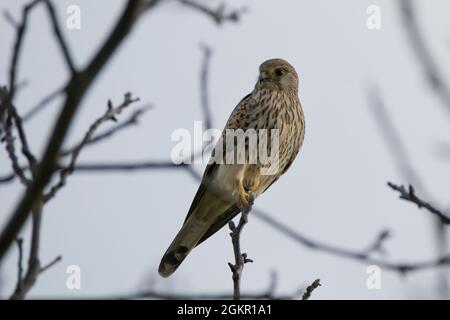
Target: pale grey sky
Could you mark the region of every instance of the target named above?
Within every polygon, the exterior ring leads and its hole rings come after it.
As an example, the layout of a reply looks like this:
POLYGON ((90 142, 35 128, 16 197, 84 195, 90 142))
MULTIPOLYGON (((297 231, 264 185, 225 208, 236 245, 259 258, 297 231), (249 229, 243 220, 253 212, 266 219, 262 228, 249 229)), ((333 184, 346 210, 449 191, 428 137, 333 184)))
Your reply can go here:
MULTIPOLYGON (((218 27, 207 17, 170 0, 143 17, 90 90, 70 131, 67 144, 77 141, 96 117, 104 112, 107 98, 120 103, 123 93, 128 91, 156 107, 142 118, 139 126, 123 132, 98 146, 84 150, 79 162, 157 159, 168 159, 174 143, 170 139, 171 132, 179 127, 193 130, 194 120, 201 120, 199 77, 201 59, 200 42, 212 47, 210 93, 214 124, 221 129, 237 102, 253 88, 259 64, 267 58, 282 57, 294 64, 300 76, 300 97, 306 117, 306 139, 300 155, 286 175, 255 203, 293 228, 315 239, 347 248, 363 249, 383 227, 390 229, 394 236, 386 242, 387 261, 415 261, 434 258, 435 250, 429 215, 408 203, 398 200, 396 194, 386 187, 386 181, 405 183, 393 164, 367 105, 363 89, 370 83, 378 84, 392 117, 406 143, 412 162, 439 206, 447 209, 450 167, 449 162, 436 156, 435 145, 448 140, 450 119, 427 86, 404 33, 396 1, 332 0, 298 1, 240 0, 226 2, 233 7, 247 6, 249 10, 240 23, 218 27), (381 6, 382 30, 368 30, 366 8, 372 4, 381 6)), ((223 229, 192 252, 172 278, 163 279, 156 273, 160 258, 182 223, 197 188, 197 183, 183 171, 141 171, 134 173, 74 174, 62 192, 45 207, 41 259, 45 263, 61 253, 64 260, 40 277, 29 297, 101 297, 131 292, 150 279, 156 288, 167 291, 200 293, 231 292, 232 282, 227 262, 232 260, 232 249, 227 230, 223 229), (82 289, 77 291, 66 289, 66 271, 68 265, 80 265, 82 274, 82 289)), ((367 290, 365 264, 311 250, 295 243, 255 218, 251 218, 241 238, 243 248, 255 262, 244 269, 242 291, 257 291, 267 289, 271 269, 278 273, 278 293, 289 293, 319 277, 324 285, 313 293, 315 299, 388 299, 436 297, 434 271, 417 272, 405 278, 383 269, 381 290, 367 290)), ((50 30, 45 10, 40 8, 33 12, 19 69, 19 81, 26 79, 30 83, 17 95, 16 104, 21 112, 28 110, 40 98, 61 84, 68 75, 50 30)), ((125 1, 63 1, 56 2, 58 19, 64 24, 67 5, 76 4, 81 8, 81 30, 64 30, 78 66, 83 66, 107 34, 125 1)), ((450 72, 448 0, 432 1, 415 1, 426 38, 444 75, 450 72)), ((60 103, 56 101, 26 125, 34 152, 41 152, 60 103)), ((0 19, 1 40, 0 84, 5 84, 14 32, 5 19, 0 19)), ((17 182, 0 186, 0 225, 4 222, 19 198, 22 186, 17 182)), ((7 296, 14 288, 16 277, 17 249, 13 247, 1 269, 2 297, 7 296)), ((7 9, 18 19, 23 1, 0 0, 0 9, 7 9)), ((10 172, 10 164, 4 152, 0 152, 0 173, 10 172)), ((21 233, 29 246, 28 226, 21 233)), ((221 1, 211 1, 213 7, 221 1)))

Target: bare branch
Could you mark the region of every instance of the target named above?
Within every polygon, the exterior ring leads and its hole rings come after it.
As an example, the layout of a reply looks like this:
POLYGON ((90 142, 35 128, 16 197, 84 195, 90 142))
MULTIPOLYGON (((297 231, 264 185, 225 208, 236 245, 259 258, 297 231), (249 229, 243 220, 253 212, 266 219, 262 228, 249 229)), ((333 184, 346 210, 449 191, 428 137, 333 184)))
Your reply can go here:
POLYGON ((414 186, 409 185, 408 190, 402 185, 397 185, 388 181, 388 186, 394 190, 399 192, 400 194, 399 198, 416 204, 419 209, 424 208, 430 212, 438 217, 443 224, 448 225, 450 224, 450 218, 439 210, 437 209, 429 203, 422 200, 415 194, 414 186))
MULTIPOLYGON (((52 131, 51 135, 33 181, 27 189, 25 194, 20 201, 18 205, 6 223, 0 235, 0 262, 5 254, 26 220, 33 206, 54 173, 57 166, 57 157, 67 132, 72 122, 72 119, 79 107, 80 103, 96 77, 125 38, 129 33, 135 24, 142 11, 143 0, 139 1, 129 0, 118 21, 113 30, 91 61, 85 69, 72 75, 66 91, 66 97, 59 116, 52 131)), ((156 0, 151 1, 145 1, 146 8, 151 8, 159 2, 156 0)))
POLYGON ((136 110, 128 119, 121 123, 115 126, 100 134, 94 135, 90 140, 86 141, 82 141, 75 146, 61 152, 60 157, 68 156, 73 153, 75 149, 79 148, 82 143, 84 143, 83 148, 101 141, 130 126, 138 123, 139 117, 147 111, 150 107, 144 107, 136 110))
MULTIPOLYGON (((175 165, 171 160, 155 160, 146 160, 130 162, 90 163, 89 162, 81 163, 75 165, 73 171, 83 173, 106 173, 110 172, 152 170, 175 170, 182 169, 191 174, 194 179, 197 179, 199 175, 195 171, 189 164, 183 164, 175 165)), ((14 181, 15 175, 12 173, 0 177, 0 184, 14 181)), ((58 165, 56 170, 61 170, 65 167, 62 165, 58 165)), ((28 166, 19 167, 23 170, 29 170, 28 166)))
POLYGON ((380 133, 387 148, 397 170, 402 176, 406 180, 419 187, 420 190, 425 189, 421 179, 416 172, 410 162, 411 158, 395 125, 382 98, 379 88, 375 85, 372 85, 366 88, 366 95, 369 107, 379 128, 378 132, 380 133))
POLYGON ((200 89, 201 99, 201 103, 202 109, 205 125, 205 130, 212 128, 212 119, 210 107, 208 94, 209 92, 208 88, 209 72, 211 56, 212 52, 210 48, 206 45, 202 44, 201 48, 203 55, 202 65, 200 75, 200 83, 201 91, 200 89))
POLYGON ((30 252, 28 262, 28 266, 27 271, 25 277, 21 281, 21 283, 16 286, 16 290, 10 298, 12 300, 19 300, 23 299, 28 292, 34 285, 41 270, 41 267, 39 259, 39 250, 40 238, 42 215, 42 204, 40 201, 33 210, 32 233, 30 247, 30 252))
MULTIPOLYGON (((179 293, 166 293, 151 289, 146 289, 140 291, 131 293, 127 295, 117 295, 106 297, 106 299, 119 300, 148 299, 177 300, 229 300, 234 298, 233 296, 227 293, 205 294, 179 293)), ((251 299, 286 300, 297 299, 304 292, 303 288, 295 290, 293 293, 280 295, 275 293, 275 289, 277 285, 277 278, 275 273, 271 271, 270 282, 266 290, 261 292, 249 293, 241 293, 240 298, 243 299, 251 299)), ((94 299, 98 299, 98 297, 93 297, 94 299)))
POLYGON ((416 16, 413 1, 409 0, 400 0, 399 3, 401 16, 406 34, 413 52, 416 56, 419 64, 430 87, 441 100, 443 106, 446 112, 450 115, 450 86, 446 83, 445 76, 441 71, 442 71, 435 61, 431 52, 427 45, 424 35, 420 28, 418 20, 416 16))
POLYGON ((31 182, 31 180, 25 176, 22 168, 19 163, 19 160, 16 154, 14 142, 14 138, 11 132, 11 122, 8 122, 6 128, 5 135, 3 139, 5 142, 5 147, 12 164, 13 174, 5 178, 2 178, 2 181, 11 181, 16 176, 18 177, 23 185, 28 186, 31 182))
POLYGON ((18 276, 17 280, 16 287, 15 291, 17 292, 21 290, 23 275, 23 239, 21 238, 17 238, 16 241, 18 249, 18 276))
POLYGON ((22 18, 21 23, 17 26, 16 38, 14 46, 13 51, 9 72, 9 96, 11 101, 13 101, 15 91, 15 87, 18 62, 20 54, 22 48, 23 38, 27 27, 28 17, 30 10, 34 8, 41 0, 35 0, 23 7, 22 13, 22 18))
POLYGON ((398 272, 401 274, 405 274, 409 272, 423 270, 448 265, 450 265, 450 254, 446 254, 433 260, 410 263, 393 263, 371 257, 371 252, 366 250, 360 251, 351 250, 313 240, 292 229, 292 228, 278 221, 268 214, 259 209, 253 208, 253 215, 269 225, 269 226, 278 231, 292 240, 308 248, 341 257, 350 259, 368 264, 373 264, 378 266, 387 270, 398 272))
POLYGON ((235 264, 229 263, 228 264, 232 272, 233 288, 234 286, 233 295, 233 300, 241 300, 240 286, 240 282, 244 266, 245 263, 254 262, 248 258, 246 253, 241 253, 240 242, 240 236, 243 229, 245 225, 248 221, 248 216, 251 210, 253 205, 254 199, 253 193, 249 192, 249 206, 242 209, 241 216, 238 224, 236 227, 232 219, 229 223, 229 227, 231 231, 230 235, 232 240, 233 247, 235 260, 235 264))
POLYGON ((8 10, 4 9, 3 12, 3 16, 8 23, 14 28, 16 29, 19 28, 19 24, 14 18, 8 10))
POLYGON ((23 120, 24 122, 30 119, 39 112, 45 107, 52 101, 66 91, 67 87, 66 85, 63 86, 59 88, 58 88, 46 96, 34 106, 26 113, 23 116, 23 120))
POLYGON ((19 260, 18 264, 19 268, 18 277, 15 291, 10 298, 12 300, 23 300, 27 294, 37 281, 39 275, 53 266, 63 258, 58 256, 48 264, 42 268, 39 259, 39 251, 41 227, 42 215, 42 202, 39 202, 35 207, 33 211, 32 231, 27 271, 25 277, 22 277, 23 270, 22 267, 22 258, 23 254, 22 243, 22 239, 17 239, 19 254, 19 260))
POLYGON ((47 9, 56 39, 63 53, 64 59, 69 69, 71 74, 75 74, 76 70, 75 66, 74 65, 72 57, 60 28, 57 20, 54 7, 51 1, 49 0, 45 0, 46 9, 47 9))
MULTIPOLYGON (((16 176, 16 174, 14 170, 12 173, 6 174, 5 175, 0 177, 0 184, 2 184, 7 183, 13 181, 16 176)), ((24 168, 19 166, 20 169, 24 170, 24 168)), ((24 180, 24 183, 26 183, 27 180, 24 180)), ((24 167, 27 168, 29 167, 24 167)))
POLYGON ((55 185, 51 187, 50 191, 44 195, 43 201, 45 203, 54 197, 59 190, 66 184, 66 180, 68 176, 74 171, 75 164, 81 151, 85 145, 89 143, 98 127, 103 123, 110 120, 117 121, 116 116, 120 114, 123 110, 131 104, 139 100, 139 98, 132 98, 131 93, 125 93, 123 102, 118 106, 113 108, 112 102, 108 100, 107 108, 106 112, 95 121, 89 128, 82 141, 70 152, 71 158, 68 166, 59 171, 59 181, 55 185))
POLYGON ((49 269, 62 260, 62 256, 60 255, 57 256, 51 261, 46 265, 41 268, 40 273, 42 273, 49 269))
POLYGON ((177 0, 182 4, 188 7, 196 10, 212 18, 214 22, 218 25, 220 25, 227 21, 233 22, 235 23, 240 21, 241 17, 247 10, 246 8, 227 10, 226 6, 223 4, 219 6, 215 9, 212 9, 196 1, 190 0, 177 0))
POLYGON ((380 231, 380 232, 373 242, 373 243, 369 245, 365 251, 366 255, 369 255, 376 252, 384 254, 386 251, 383 246, 385 242, 391 235, 390 231, 386 229, 380 231))
POLYGON ((19 160, 16 154, 15 147, 14 138, 12 134, 12 122, 15 118, 19 133, 22 143, 22 151, 29 161, 30 165, 35 165, 35 159, 29 150, 27 140, 21 124, 21 119, 11 102, 9 93, 5 87, 0 87, 0 106, 6 110, 8 114, 5 125, 5 134, 3 140, 5 143, 5 147, 11 162, 14 174, 16 175, 25 186, 28 186, 31 182, 25 175, 22 168, 19 163, 19 160))
MULTIPOLYGON (((147 299, 174 300, 228 300, 233 299, 233 295, 225 293, 209 294, 176 293, 171 293, 161 292, 154 290, 144 290, 136 293, 132 293, 128 295, 119 295, 102 298, 100 299, 117 300, 124 300, 147 299)), ((241 299, 260 300, 287 300, 298 299, 298 294, 297 290, 294 294, 276 295, 272 293, 265 292, 257 293, 249 293, 251 292, 241 294, 241 299)), ((92 299, 99 299, 99 297, 92 297, 92 299)))
MULTIPOLYGON (((405 181, 415 186, 425 198, 432 199, 432 198, 419 174, 415 170, 411 162, 411 158, 399 133, 395 126, 382 97, 379 87, 373 86, 366 90, 369 106, 373 114, 384 142, 387 147, 396 169, 401 175, 405 181)), ((439 220, 433 221, 435 241, 438 253, 438 256, 445 256, 448 250, 445 227, 439 220)), ((446 287, 448 282, 446 272, 441 272, 438 281, 440 287, 446 287)))

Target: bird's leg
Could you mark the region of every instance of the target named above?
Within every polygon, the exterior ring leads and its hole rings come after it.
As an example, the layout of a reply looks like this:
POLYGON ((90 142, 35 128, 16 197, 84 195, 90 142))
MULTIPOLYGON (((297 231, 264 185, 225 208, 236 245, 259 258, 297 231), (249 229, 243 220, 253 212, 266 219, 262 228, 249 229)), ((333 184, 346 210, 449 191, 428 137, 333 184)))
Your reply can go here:
POLYGON ((238 198, 239 203, 238 204, 241 209, 242 210, 250 206, 249 200, 249 195, 246 189, 242 180, 239 180, 238 183, 238 187, 239 191, 238 194, 239 200, 238 198))
POLYGON ((243 179, 239 183, 239 196, 241 209, 252 207, 256 193, 257 188, 260 182, 260 170, 258 166, 254 165, 249 165, 246 169, 244 173, 243 179))

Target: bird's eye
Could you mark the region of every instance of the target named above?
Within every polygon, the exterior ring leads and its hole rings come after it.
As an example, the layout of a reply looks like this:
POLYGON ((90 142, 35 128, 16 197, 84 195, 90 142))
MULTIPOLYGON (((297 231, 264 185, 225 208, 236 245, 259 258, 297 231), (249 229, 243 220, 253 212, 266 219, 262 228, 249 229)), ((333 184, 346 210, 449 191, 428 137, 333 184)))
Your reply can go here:
POLYGON ((284 74, 284 70, 281 68, 277 68, 275 71, 276 76, 280 76, 284 74))

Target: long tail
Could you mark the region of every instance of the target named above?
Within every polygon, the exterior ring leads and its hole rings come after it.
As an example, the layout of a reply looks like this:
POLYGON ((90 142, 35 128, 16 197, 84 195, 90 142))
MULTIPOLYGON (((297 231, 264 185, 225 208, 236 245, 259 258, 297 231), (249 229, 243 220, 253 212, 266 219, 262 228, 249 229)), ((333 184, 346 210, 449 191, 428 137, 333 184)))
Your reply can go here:
POLYGON ((225 202, 210 192, 206 191, 195 201, 192 212, 190 212, 187 219, 181 229, 176 236, 162 258, 159 268, 159 274, 163 277, 168 277, 176 270, 190 252, 216 223, 220 216, 230 205, 225 202))
POLYGON ((183 226, 165 253, 159 266, 159 274, 163 277, 168 277, 176 270, 190 252, 196 245, 208 229, 208 226, 192 215, 183 226))

